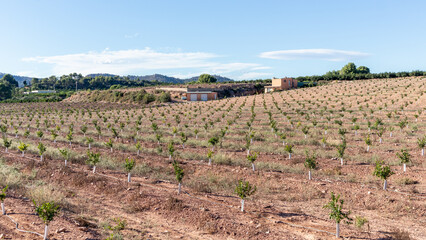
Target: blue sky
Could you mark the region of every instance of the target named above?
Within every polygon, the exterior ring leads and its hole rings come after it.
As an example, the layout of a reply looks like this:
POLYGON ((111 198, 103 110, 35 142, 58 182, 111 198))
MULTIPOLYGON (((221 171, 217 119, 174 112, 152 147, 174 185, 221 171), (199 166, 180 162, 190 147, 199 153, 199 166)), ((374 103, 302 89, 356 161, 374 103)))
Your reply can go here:
POLYGON ((248 79, 323 74, 328 71, 339 69, 348 62, 368 66, 372 72, 426 70, 426 32, 423 28, 426 24, 426 1, 394 1, 390 0, 346 1, 315 1, 272 1, 194 0, 116 1, 77 0, 1 1, 0 42, 0 72, 36 77, 67 74, 73 72, 85 74, 102 72, 123 75, 142 75, 158 73, 179 77, 189 77, 204 73, 217 74, 235 79, 248 79))

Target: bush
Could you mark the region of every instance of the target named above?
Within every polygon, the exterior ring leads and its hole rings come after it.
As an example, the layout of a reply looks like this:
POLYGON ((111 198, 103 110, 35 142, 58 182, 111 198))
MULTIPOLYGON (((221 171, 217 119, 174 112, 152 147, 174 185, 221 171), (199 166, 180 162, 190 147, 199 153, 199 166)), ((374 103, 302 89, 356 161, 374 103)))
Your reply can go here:
POLYGON ((142 101, 142 103, 147 104, 152 102, 156 100, 155 97, 155 95, 147 93, 147 94, 144 95, 142 101))
POLYGON ((164 103, 169 102, 171 102, 171 97, 170 93, 166 92, 162 92, 157 98, 157 101, 160 102, 164 103))

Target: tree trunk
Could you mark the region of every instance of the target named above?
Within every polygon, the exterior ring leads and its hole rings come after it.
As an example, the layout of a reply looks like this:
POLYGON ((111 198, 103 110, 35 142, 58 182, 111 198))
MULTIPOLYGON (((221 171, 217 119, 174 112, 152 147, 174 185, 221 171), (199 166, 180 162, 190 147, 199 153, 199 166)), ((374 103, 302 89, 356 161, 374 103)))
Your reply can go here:
POLYGON ((392 132, 390 132, 390 137, 392 137, 392 132))
POLYGON ((241 202, 241 211, 244 212, 244 199, 242 199, 241 202))
POLYGON ((67 160, 65 160, 65 166, 67 166, 67 160))
POLYGON ((248 149, 247 152, 247 156, 251 155, 250 154, 250 149, 248 149))
POLYGON ((384 186, 383 189, 386 190, 387 188, 387 180, 385 178, 384 182, 384 186))
POLYGON ((406 163, 403 163, 403 171, 406 172, 406 163))
POLYGON ((369 150, 370 146, 368 144, 367 148, 367 152, 369 152, 369 150))
POLYGON ((1 203, 1 207, 3 216, 4 215, 6 215, 6 212, 4 207, 4 203, 2 201, 1 203))
POLYGON ((379 143, 382 143, 382 138, 379 138, 379 143))
POLYGON ((91 149, 91 144, 89 142, 88 148, 91 149))
POLYGON ((131 180, 131 173, 129 171, 128 176, 128 181, 130 184, 131 180))
POLYGON ((93 172, 94 174, 96 170, 96 166, 93 166, 93 172))
POLYGON ((49 226, 47 225, 45 225, 45 229, 44 233, 43 240, 47 240, 48 238, 49 226))
POLYGON ((309 180, 312 180, 312 176, 311 171, 310 169, 308 173, 309 180))
POLYGON ((424 148, 422 148, 421 152, 421 156, 424 156, 424 148))
POLYGON ((40 156, 40 160, 42 163, 43 159, 43 155, 40 156))
POLYGON ((22 157, 24 157, 24 151, 22 151, 22 157))
POLYGON ((137 150, 137 154, 139 157, 140 153, 140 150, 137 150))
POLYGON ((208 165, 210 166, 211 165, 211 161, 212 161, 210 157, 209 160, 208 165))
POLYGON ((343 158, 340 158, 341 165, 343 166, 344 165, 343 158))
POLYGON ((8 153, 8 148, 6 146, 6 153, 8 153))
POLYGON ((252 170, 255 171, 255 165, 256 164, 252 163, 252 170))
POLYGON ((113 151, 113 148, 111 146, 110 150, 112 154, 113 151))
POLYGON ((182 193, 181 192, 181 183, 179 181, 178 188, 178 194, 182 193))
POLYGON ((340 223, 336 223, 336 237, 339 238, 340 238, 340 223))
POLYGON ((289 159, 291 159, 291 153, 289 153, 289 159))

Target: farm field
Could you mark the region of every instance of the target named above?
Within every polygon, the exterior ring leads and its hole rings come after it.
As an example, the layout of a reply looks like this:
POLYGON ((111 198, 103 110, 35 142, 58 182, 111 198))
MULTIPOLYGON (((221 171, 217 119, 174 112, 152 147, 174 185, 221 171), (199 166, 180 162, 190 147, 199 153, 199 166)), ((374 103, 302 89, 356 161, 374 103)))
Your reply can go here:
MULTIPOLYGON (((9 186, 4 203, 8 215, 18 222, 20 229, 43 234, 44 222, 34 214, 33 201, 56 201, 60 206, 61 212, 49 225, 51 239, 178 239, 334 239, 336 224, 329 216, 330 210, 323 207, 330 201, 332 192, 344 200, 343 211, 349 211, 354 225, 340 224, 340 236, 349 239, 426 239, 426 160, 421 142, 426 140, 426 77, 406 78, 337 82, 322 86, 203 102, 173 103, 141 106, 128 104, 68 102, 50 103, 0 104, 1 132, 0 188, 9 186), (254 194, 245 198, 243 213, 240 209, 241 200, 234 191, 240 179, 256 187, 254 194), (387 189, 383 190, 384 180, 373 175, 377 162, 389 167, 393 174, 387 178, 387 189), (182 190, 179 195, 174 165, 175 160, 183 171, 182 190), (409 153, 406 164, 406 172, 399 156, 404 149, 409 153), (307 168, 306 159, 313 156, 316 167, 307 168), (126 158, 135 161, 134 168, 125 168, 126 158), (125 222, 125 228, 113 227, 125 222), (46 148, 40 152, 40 144, 46 148), (128 183, 129 171, 132 179, 128 183)), ((0 232, 4 239, 42 239, 35 234, 18 231, 10 219, 2 215, 0 219, 0 232)))

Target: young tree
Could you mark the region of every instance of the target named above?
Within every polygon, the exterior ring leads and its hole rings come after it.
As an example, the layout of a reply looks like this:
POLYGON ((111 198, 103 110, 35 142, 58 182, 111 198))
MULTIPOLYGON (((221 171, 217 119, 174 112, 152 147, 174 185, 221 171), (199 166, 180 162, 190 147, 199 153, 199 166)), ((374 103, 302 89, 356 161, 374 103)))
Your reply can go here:
POLYGON ((82 125, 80 131, 81 129, 81 131, 84 135, 84 137, 86 137, 86 133, 88 129, 87 125, 82 125))
POLYGON ((181 184, 184 176, 184 172, 182 168, 181 168, 179 164, 175 159, 172 164, 173 164, 174 171, 175 173, 176 179, 178 182, 178 194, 182 193, 181 192, 181 184))
POLYGON ((291 159, 291 155, 293 152, 293 145, 289 144, 287 144, 287 146, 286 144, 284 149, 289 155, 289 159, 291 159))
POLYGON ((379 143, 382 143, 382 137, 386 129, 387 128, 381 127, 380 126, 377 130, 377 134, 379 137, 379 143))
POLYGON ((44 134, 42 131, 37 131, 36 133, 37 137, 39 137, 40 142, 44 134))
POLYGON ((59 151, 63 157, 65 162, 65 166, 67 166, 67 161, 68 161, 70 156, 70 152, 65 148, 63 149, 59 149, 59 151))
POLYGON ((139 157, 140 153, 141 145, 139 141, 135 144, 135 146, 137 150, 137 154, 139 157))
POLYGON ((87 152, 88 159, 86 161, 89 165, 93 166, 93 173, 95 173, 96 169, 96 165, 100 160, 100 153, 96 153, 88 151, 87 152))
POLYGON ((49 224, 59 212, 59 205, 53 202, 48 202, 37 205, 37 204, 33 199, 33 202, 35 206, 35 210, 38 216, 42 219, 45 224, 45 228, 43 240, 46 240, 48 237, 49 228, 49 224))
POLYGON ((171 160, 174 153, 175 152, 174 143, 172 140, 170 143, 169 141, 168 148, 169 156, 169 160, 171 160))
POLYGON ((196 139, 198 139, 198 135, 199 131, 200 130, 196 129, 194 131, 195 136, 196 134, 196 139))
POLYGON ((172 128, 173 138, 177 137, 176 136, 176 134, 178 131, 179 130, 175 127, 172 128))
POLYGON ((252 153, 247 156, 247 160, 252 164, 252 170, 255 171, 255 166, 254 162, 255 162, 258 156, 258 153, 256 152, 254 152, 252 153))
POLYGON ((340 198, 340 194, 336 196, 335 196, 333 192, 331 192, 331 201, 322 208, 326 208, 331 210, 329 211, 331 211, 329 215, 330 219, 333 219, 336 223, 336 237, 340 239, 340 223, 343 219, 347 224, 351 224, 352 219, 349 216, 351 211, 347 212, 343 212, 343 208, 344 200, 340 198))
POLYGON ((135 160, 127 158, 126 157, 124 167, 126 171, 128 174, 128 181, 130 184, 131 180, 131 172, 135 165, 135 160))
POLYGON ((184 150, 185 146, 186 141, 187 143, 188 138, 183 131, 182 133, 181 131, 181 137, 182 147, 184 150))
POLYGON ((43 161, 43 157, 44 151, 45 153, 47 149, 46 148, 43 144, 43 143, 40 142, 38 145, 38 148, 40 157, 40 161, 43 161))
POLYGON ((212 151, 216 150, 215 149, 215 147, 219 141, 219 138, 215 136, 215 137, 210 138, 208 141, 208 142, 212 147, 212 151))
POLYGON ((208 165, 210 166, 212 161, 212 157, 214 152, 212 150, 208 149, 207 158, 208 156, 208 165))
POLYGON ((373 175, 378 177, 384 180, 384 184, 383 189, 386 190, 387 188, 387 180, 390 176, 394 174, 395 173, 391 171, 389 166, 385 166, 383 161, 377 161, 376 164, 375 169, 373 173, 373 175))
POLYGON ((239 181, 236 187, 235 192, 241 199, 241 210, 243 213, 244 209, 244 204, 245 198, 246 198, 252 195, 257 191, 256 186, 251 185, 248 181, 239 180, 239 181))
POLYGON ((27 149, 28 149, 29 145, 26 144, 22 142, 21 141, 18 147, 18 148, 22 153, 22 157, 24 157, 24 154, 27 149))
POLYGON ((3 145, 5 146, 6 150, 5 150, 7 154, 8 152, 8 148, 10 148, 12 143, 12 140, 8 140, 5 136, 5 138, 3 138, 3 145))
POLYGON ((104 143, 105 146, 110 148, 110 151, 112 154, 113 150, 113 144, 112 139, 108 139, 110 140, 104 143))
POLYGON ((90 150, 91 149, 91 145, 94 141, 94 139, 90 137, 86 137, 85 140, 85 141, 88 145, 88 149, 90 150))
POLYGON ((316 157, 314 152, 311 156, 308 151, 305 152, 306 156, 304 165, 305 165, 306 169, 307 168, 309 172, 308 171, 308 176, 309 180, 312 180, 312 177, 311 170, 316 168, 317 166, 316 157))
POLYGON ((73 132, 72 131, 68 131, 70 132, 66 135, 66 138, 69 142, 70 147, 71 145, 71 143, 73 139, 73 132))
POLYGON ((419 138, 417 139, 417 143, 419 147, 421 150, 421 156, 424 156, 424 148, 426 145, 426 136, 422 137, 424 138, 419 138))
POLYGON ((8 188, 7 184, 6 187, 1 190, 0 193, 0 198, 2 213, 4 215, 6 215, 6 213, 4 205, 4 201, 6 197, 6 192, 8 188))
POLYGON ((402 153, 396 153, 397 157, 401 160, 401 163, 403 163, 403 171, 406 172, 406 164, 411 161, 410 160, 411 156, 406 149, 402 149, 401 152, 402 153))
POLYGON ((308 126, 304 126, 302 129, 302 132, 304 133, 304 137, 306 140, 307 136, 308 132, 309 134, 309 127, 308 126))
POLYGON ((346 147, 346 141, 344 140, 343 139, 342 143, 336 146, 338 155, 339 159, 340 157, 341 165, 344 165, 344 161, 343 160, 344 154, 346 147))
POLYGON ((367 135, 365 139, 364 140, 364 141, 367 145, 367 152, 369 152, 370 147, 372 143, 371 138, 370 140, 370 135, 367 135))
POLYGON ((280 134, 280 138, 282 141, 284 147, 285 145, 285 141, 287 137, 285 133, 281 133, 283 134, 280 134))
POLYGON ((51 130, 51 133, 52 139, 54 142, 55 143, 56 143, 56 139, 58 136, 57 132, 55 131, 57 130, 51 130))

